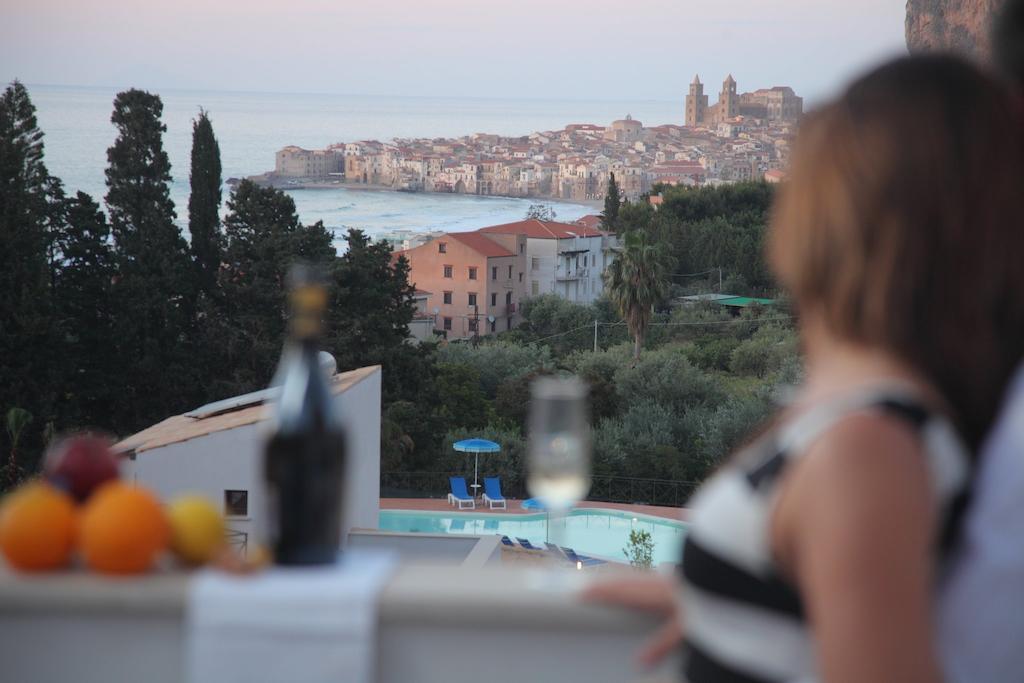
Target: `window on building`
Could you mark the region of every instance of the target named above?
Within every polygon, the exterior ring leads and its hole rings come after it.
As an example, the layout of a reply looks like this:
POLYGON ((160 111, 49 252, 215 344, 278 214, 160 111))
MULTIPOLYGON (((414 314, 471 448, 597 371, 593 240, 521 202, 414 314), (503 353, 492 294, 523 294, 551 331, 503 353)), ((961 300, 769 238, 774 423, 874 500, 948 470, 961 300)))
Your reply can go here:
POLYGON ((523 282, 523 274, 521 271, 518 275, 518 280, 520 283, 523 282))
POLYGON ((531 271, 535 271, 539 270, 539 266, 540 266, 538 257, 532 257, 531 260, 531 271))
POLYGON ((224 490, 224 514, 228 517, 248 517, 248 490, 224 490))
POLYGON ((438 252, 441 253, 447 253, 447 243, 445 242, 439 242, 438 245, 438 252))
POLYGON ((521 243, 520 246, 519 250, 521 254, 525 252, 525 243, 521 243))
POLYGON ((468 330, 471 332, 476 332, 478 327, 478 322, 476 318, 468 318, 468 330))
POLYGON ((497 293, 492 293, 491 296, 491 306, 496 306, 497 304, 497 293))
POLYGON ((452 304, 452 299, 453 293, 450 291, 444 291, 443 294, 443 304, 449 305, 452 304))
POLYGON ((534 297, 539 294, 539 283, 536 279, 531 282, 531 293, 534 297))
POLYGON ((452 330, 452 317, 443 317, 443 328, 446 332, 452 330))
POLYGON ((496 280, 497 278, 497 274, 498 270, 497 266, 493 266, 495 267, 492 267, 492 280, 496 280))
POLYGON ((508 278, 511 279, 513 274, 513 267, 514 266, 510 265, 508 267, 508 278))
POLYGON ((512 292, 506 292, 505 301, 506 305, 510 305, 512 302, 512 292))
POLYGON ((468 279, 472 280, 476 280, 477 278, 477 268, 475 267, 469 267, 468 272, 468 279))
POLYGON ((443 277, 450 279, 453 277, 453 266, 449 265, 443 265, 443 277))
POLYGON ((477 293, 468 293, 468 306, 477 306, 477 293))
POLYGON ((493 333, 496 331, 496 320, 492 319, 490 322, 490 332, 493 333))

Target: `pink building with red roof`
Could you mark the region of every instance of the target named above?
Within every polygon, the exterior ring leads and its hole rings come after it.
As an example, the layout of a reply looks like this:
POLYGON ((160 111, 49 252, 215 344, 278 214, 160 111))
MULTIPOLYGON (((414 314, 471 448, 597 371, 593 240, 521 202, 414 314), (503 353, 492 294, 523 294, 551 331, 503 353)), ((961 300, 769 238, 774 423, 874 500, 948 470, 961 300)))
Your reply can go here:
POLYGON ((464 339, 512 329, 521 321, 519 309, 526 292, 526 237, 513 234, 487 234, 477 232, 445 233, 418 247, 395 253, 404 256, 410 263, 410 281, 417 289, 421 310, 433 318, 433 331, 450 339, 464 339))

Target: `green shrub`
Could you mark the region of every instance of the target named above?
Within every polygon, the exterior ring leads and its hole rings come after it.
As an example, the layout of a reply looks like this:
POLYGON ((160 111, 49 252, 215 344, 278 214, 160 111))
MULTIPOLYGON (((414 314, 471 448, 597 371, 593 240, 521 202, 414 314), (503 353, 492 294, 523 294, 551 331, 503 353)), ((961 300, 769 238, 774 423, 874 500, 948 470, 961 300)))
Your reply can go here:
POLYGON ((653 565, 653 559, 654 543, 651 534, 644 530, 637 530, 635 529, 630 531, 629 537, 627 545, 623 549, 624 553, 633 567, 643 569, 651 569, 653 565))
POLYGON ((442 346, 437 349, 437 360, 442 363, 468 365, 479 373, 480 385, 485 395, 491 400, 495 397, 498 386, 504 381, 510 378, 519 377, 534 371, 553 368, 550 349, 545 346, 523 345, 505 341, 491 341, 478 344, 455 343, 442 346))

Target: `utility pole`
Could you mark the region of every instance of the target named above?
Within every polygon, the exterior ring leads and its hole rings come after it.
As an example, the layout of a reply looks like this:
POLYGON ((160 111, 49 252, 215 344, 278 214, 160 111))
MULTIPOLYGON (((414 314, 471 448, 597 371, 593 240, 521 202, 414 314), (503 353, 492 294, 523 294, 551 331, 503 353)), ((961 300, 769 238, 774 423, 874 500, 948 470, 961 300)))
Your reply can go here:
POLYGON ((720 267, 718 268, 719 278, 719 294, 723 293, 722 290, 722 268, 720 267))
POLYGON ((593 351, 596 353, 598 350, 598 321, 599 320, 595 319, 594 324, 594 334, 593 351))

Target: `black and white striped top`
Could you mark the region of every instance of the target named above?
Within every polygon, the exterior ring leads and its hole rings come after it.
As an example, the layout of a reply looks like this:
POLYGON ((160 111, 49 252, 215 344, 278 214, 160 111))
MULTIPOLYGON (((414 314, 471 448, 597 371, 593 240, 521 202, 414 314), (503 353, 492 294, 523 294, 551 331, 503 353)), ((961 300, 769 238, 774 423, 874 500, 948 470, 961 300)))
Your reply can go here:
POLYGON ((769 520, 780 476, 789 463, 801 457, 813 440, 846 416, 867 411, 883 412, 907 421, 920 433, 940 511, 945 518, 966 488, 969 466, 967 452, 948 420, 927 410, 904 387, 876 386, 841 396, 777 426, 742 452, 702 487, 691 503, 691 519, 682 557, 683 606, 685 618, 684 678, 691 683, 812 683, 817 680, 814 645, 797 588, 781 576, 770 549, 769 520))

